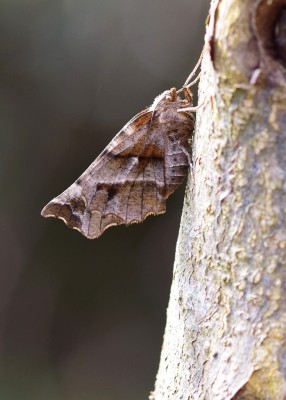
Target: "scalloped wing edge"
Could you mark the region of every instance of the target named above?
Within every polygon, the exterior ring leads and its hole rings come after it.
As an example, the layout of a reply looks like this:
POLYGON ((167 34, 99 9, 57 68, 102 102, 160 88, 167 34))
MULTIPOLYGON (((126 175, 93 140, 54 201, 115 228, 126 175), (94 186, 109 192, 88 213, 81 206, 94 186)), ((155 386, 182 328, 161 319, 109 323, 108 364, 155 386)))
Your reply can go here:
POLYGON ((165 208, 157 212, 149 211, 145 213, 141 220, 135 219, 127 223, 117 215, 112 213, 106 215, 114 215, 123 222, 112 222, 104 227, 99 233, 98 235, 91 235, 87 232, 82 229, 82 222, 80 217, 74 212, 69 204, 65 203, 62 204, 58 202, 52 201, 46 205, 41 212, 41 215, 46 218, 52 217, 63 221, 66 226, 79 232, 84 236, 89 239, 94 239, 99 237, 110 227, 119 225, 123 225, 127 226, 144 222, 147 217, 151 216, 155 216, 163 214, 166 212, 166 201, 164 205, 165 208), (65 216, 59 215, 59 213, 63 207, 67 207, 70 211, 70 219, 68 220, 65 216), (50 211, 49 213, 48 209, 56 206, 60 207, 59 211, 55 213, 55 211, 50 211), (79 225, 71 224, 71 219, 74 223, 75 221, 79 222, 79 225))

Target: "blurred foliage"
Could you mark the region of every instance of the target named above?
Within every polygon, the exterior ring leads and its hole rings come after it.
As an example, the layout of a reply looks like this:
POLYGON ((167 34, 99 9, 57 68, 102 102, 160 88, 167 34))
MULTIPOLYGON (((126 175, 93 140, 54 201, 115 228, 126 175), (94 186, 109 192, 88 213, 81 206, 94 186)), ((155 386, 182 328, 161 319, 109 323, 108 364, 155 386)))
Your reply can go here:
POLYGON ((2 188, 0 310, 0 400, 87 400, 91 399, 112 400, 145 399, 152 388, 158 366, 176 242, 183 199, 183 188, 169 200, 167 214, 128 228, 120 227, 109 230, 98 240, 89 241, 57 220, 45 220, 39 216, 43 206, 73 182, 93 160, 114 135, 131 117, 153 101, 154 97, 164 90, 182 84, 197 60, 203 43, 204 23, 208 7, 208 1, 136 0, 36 0, 4 1, 0 2, 1 95, 0 175, 2 188))

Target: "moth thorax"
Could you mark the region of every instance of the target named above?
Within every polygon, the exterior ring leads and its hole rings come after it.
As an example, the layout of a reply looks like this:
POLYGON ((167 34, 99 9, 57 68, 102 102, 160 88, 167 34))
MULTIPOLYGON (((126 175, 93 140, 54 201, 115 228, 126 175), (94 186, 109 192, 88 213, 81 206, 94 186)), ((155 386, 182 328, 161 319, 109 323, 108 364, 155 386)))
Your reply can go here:
POLYGON ((171 121, 172 123, 176 120, 177 116, 177 110, 176 103, 174 102, 168 102, 162 111, 160 111, 159 116, 159 123, 161 123, 163 124, 171 121))

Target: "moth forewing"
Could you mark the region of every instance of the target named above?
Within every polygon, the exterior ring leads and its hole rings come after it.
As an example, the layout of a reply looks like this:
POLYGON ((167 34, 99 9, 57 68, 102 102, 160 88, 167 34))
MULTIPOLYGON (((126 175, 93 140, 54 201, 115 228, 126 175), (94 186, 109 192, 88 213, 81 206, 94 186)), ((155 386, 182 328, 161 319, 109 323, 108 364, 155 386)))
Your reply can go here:
POLYGON ((42 211, 43 217, 53 217, 61 219, 70 227, 78 230, 85 236, 90 239, 98 237, 110 226, 123 224, 127 225, 143 221, 148 215, 156 215, 166 212, 166 200, 181 183, 188 170, 189 139, 194 127, 194 116, 186 109, 192 105, 188 99, 182 100, 174 88, 156 97, 152 105, 138 114, 127 123, 97 158, 77 180, 65 191, 46 205, 42 211))

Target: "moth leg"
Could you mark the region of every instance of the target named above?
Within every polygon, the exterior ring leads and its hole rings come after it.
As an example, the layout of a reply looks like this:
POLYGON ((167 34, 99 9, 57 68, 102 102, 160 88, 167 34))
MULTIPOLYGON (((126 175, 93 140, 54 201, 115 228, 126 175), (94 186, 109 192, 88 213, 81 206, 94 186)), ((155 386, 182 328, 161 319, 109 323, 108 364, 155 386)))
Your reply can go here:
POLYGON ((193 187, 194 187, 195 181, 194 166, 191 162, 189 169, 189 176, 190 182, 191 182, 193 187))
POLYGON ((189 107, 185 107, 178 110, 178 112, 197 112, 200 108, 204 106, 206 102, 206 97, 203 102, 200 104, 196 106, 192 107, 193 106, 189 107))
POLYGON ((190 152, 183 147, 182 148, 183 153, 187 156, 187 157, 189 168, 190 171, 192 168, 193 163, 192 162, 192 158, 190 152))

